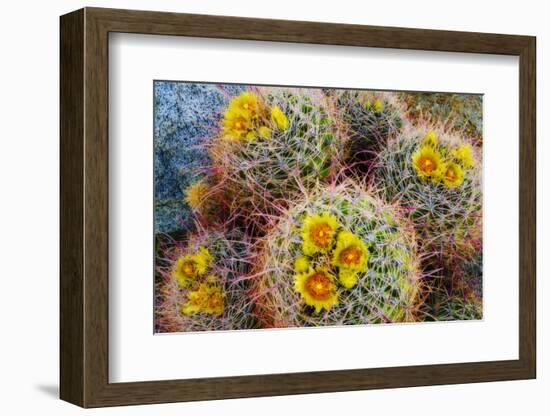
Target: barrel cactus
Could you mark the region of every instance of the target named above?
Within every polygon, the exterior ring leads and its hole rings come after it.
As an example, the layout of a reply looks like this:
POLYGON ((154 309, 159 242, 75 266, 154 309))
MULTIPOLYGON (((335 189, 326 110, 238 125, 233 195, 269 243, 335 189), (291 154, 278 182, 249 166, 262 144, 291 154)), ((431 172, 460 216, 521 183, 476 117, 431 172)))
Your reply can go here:
POLYGON ((473 94, 440 93, 405 92, 397 94, 405 102, 407 111, 407 116, 412 122, 417 123, 428 122, 438 124, 443 124, 447 130, 452 130, 457 133, 466 135, 473 138, 476 143, 481 144, 482 140, 483 125, 482 120, 482 95, 473 94))
POLYGON ((361 173, 366 173, 370 171, 373 161, 381 148, 385 146, 387 141, 397 135, 403 127, 404 122, 403 116, 405 109, 395 93, 360 90, 334 90, 332 94, 335 106, 344 123, 344 128, 349 139, 346 155, 346 161, 350 168, 361 173))
POLYGON ((436 299, 434 306, 434 320, 439 321, 474 320, 478 320, 482 319, 482 302, 481 298, 472 294, 465 295, 461 294, 455 295, 450 295, 446 292, 445 294, 436 299))
POLYGON ((468 258, 454 261, 451 267, 446 268, 446 277, 425 280, 427 297, 422 307, 425 319, 437 321, 460 320, 477 320, 483 318, 483 296, 482 279, 483 269, 482 252, 478 251, 468 258))
POLYGON ((409 129, 390 141, 380 153, 375 171, 376 178, 386 199, 400 205, 408 211, 408 215, 416 227, 420 242, 425 251, 432 251, 436 257, 458 256, 463 248, 469 246, 472 238, 481 239, 481 210, 482 198, 481 175, 481 150, 464 137, 438 130, 423 129, 416 130, 409 129))
POLYGON ((325 186, 307 193, 302 200, 288 210, 280 219, 277 225, 261 240, 254 283, 254 298, 257 304, 256 314, 264 326, 279 327, 346 325, 416 321, 416 311, 419 304, 421 277, 414 233, 394 207, 387 204, 370 192, 350 181, 338 185, 325 186))
POLYGON ((332 117, 327 99, 319 90, 274 88, 261 87, 245 92, 233 98, 223 116, 221 132, 212 141, 210 148, 213 169, 219 176, 220 186, 230 198, 226 201, 234 215, 249 223, 254 232, 262 233, 272 221, 272 217, 278 215, 302 189, 312 189, 319 183, 327 180, 337 166, 343 151, 343 146, 337 126, 332 117))
POLYGON ((155 308, 157 332, 175 332, 250 329, 257 326, 251 314, 252 304, 249 299, 249 283, 245 277, 248 271, 248 264, 246 260, 249 250, 249 246, 240 233, 233 232, 228 234, 222 231, 203 231, 183 241, 174 241, 162 248, 163 253, 157 260, 156 297, 155 308))

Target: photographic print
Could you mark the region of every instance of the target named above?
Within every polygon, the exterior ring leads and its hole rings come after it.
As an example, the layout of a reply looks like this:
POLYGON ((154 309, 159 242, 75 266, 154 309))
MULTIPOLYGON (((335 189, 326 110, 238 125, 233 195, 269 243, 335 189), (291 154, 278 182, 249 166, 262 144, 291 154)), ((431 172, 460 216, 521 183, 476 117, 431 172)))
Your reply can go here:
POLYGON ((391 91, 167 81, 154 81, 154 133, 155 333, 309 327, 477 320, 483 319, 482 168, 482 95, 461 93, 391 91))

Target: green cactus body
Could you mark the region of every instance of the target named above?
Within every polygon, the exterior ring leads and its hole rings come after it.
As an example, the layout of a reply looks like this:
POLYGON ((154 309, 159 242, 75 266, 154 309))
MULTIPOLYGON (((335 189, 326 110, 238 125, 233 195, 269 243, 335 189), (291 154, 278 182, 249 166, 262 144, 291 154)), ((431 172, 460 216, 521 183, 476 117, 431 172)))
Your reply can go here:
POLYGON ((367 324, 414 321, 419 300, 420 277, 414 232, 405 223, 394 208, 351 182, 347 182, 337 186, 323 187, 307 194, 304 199, 288 210, 271 232, 263 239, 258 259, 259 265, 255 282, 256 313, 264 326, 283 327, 367 324), (307 304, 296 288, 298 273, 295 267, 306 269, 311 273, 315 270, 323 270, 334 277, 335 298, 332 306, 319 311, 307 304), (368 249, 368 261, 363 269, 356 273, 356 281, 349 289, 339 281, 343 269, 334 264, 339 238, 344 233, 352 234, 368 249), (307 216, 325 215, 317 218, 332 218, 335 232, 333 241, 324 253, 304 255, 305 236, 301 235, 307 216), (295 262, 299 257, 304 264, 295 262))
POLYGON ((389 93, 353 90, 343 90, 334 92, 335 106, 339 111, 349 138, 349 143, 346 154, 346 160, 349 166, 364 173, 368 171, 379 150, 384 146, 388 140, 396 136, 403 129, 404 121, 402 115, 404 111, 395 94, 389 93))
POLYGON ((298 194, 304 189, 312 189, 319 183, 325 181, 336 167, 343 152, 343 144, 327 105, 327 98, 317 90, 297 89, 281 89, 259 88, 255 94, 258 98, 260 115, 254 120, 260 126, 257 131, 251 131, 248 138, 236 140, 221 135, 213 140, 210 151, 214 171, 218 173, 222 188, 226 191, 228 205, 245 221, 252 222, 256 231, 261 230, 298 194), (288 125, 279 125, 268 112, 277 107, 286 119, 288 125))
POLYGON ((480 148, 470 146, 471 158, 470 167, 461 167, 458 162, 452 162, 459 170, 460 175, 454 175, 450 179, 461 179, 453 184, 446 185, 445 171, 440 173, 441 177, 423 177, 415 168, 413 159, 420 149, 433 147, 424 142, 432 133, 439 143, 433 151, 439 159, 434 162, 445 166, 450 165, 452 158, 451 153, 460 146, 469 145, 468 141, 458 136, 422 131, 407 131, 389 142, 380 154, 375 171, 376 180, 381 186, 381 191, 387 200, 398 204, 408 211, 408 215, 416 227, 419 241, 424 251, 433 251, 438 257, 453 256, 464 257, 462 254, 473 238, 481 239, 482 200, 480 148))
POLYGON ((245 277, 249 270, 248 263, 245 259, 249 251, 249 246, 243 239, 243 234, 235 232, 227 233, 211 230, 206 233, 202 233, 191 236, 188 240, 173 242, 163 248, 163 257, 157 260, 157 268, 155 310, 157 326, 156 332, 184 332, 249 329, 257 326, 252 313, 253 306, 249 297, 249 282, 245 277), (202 286, 216 288, 223 294, 223 306, 216 312, 200 310, 185 314, 182 309, 190 303, 191 293, 196 291, 202 286), (211 260, 204 273, 183 283, 174 272, 178 259, 197 253, 205 249, 211 254, 211 260))

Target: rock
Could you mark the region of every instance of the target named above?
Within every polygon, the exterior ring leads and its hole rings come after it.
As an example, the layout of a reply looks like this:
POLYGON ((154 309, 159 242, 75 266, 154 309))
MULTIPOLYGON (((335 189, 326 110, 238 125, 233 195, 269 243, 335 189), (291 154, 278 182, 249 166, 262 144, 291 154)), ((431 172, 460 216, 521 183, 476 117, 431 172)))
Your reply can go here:
POLYGON ((208 84, 166 81, 157 81, 154 85, 154 167, 155 233, 166 233, 189 228, 192 224, 191 213, 184 200, 184 192, 188 185, 204 175, 204 170, 211 164, 204 144, 207 139, 217 133, 220 117, 229 100, 245 88, 241 85, 208 84))

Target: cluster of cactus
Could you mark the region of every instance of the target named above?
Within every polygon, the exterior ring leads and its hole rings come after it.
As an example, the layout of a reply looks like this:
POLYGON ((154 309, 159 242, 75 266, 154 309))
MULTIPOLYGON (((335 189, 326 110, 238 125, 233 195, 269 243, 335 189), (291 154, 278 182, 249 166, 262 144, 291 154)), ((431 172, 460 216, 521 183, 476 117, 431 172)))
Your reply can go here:
POLYGON ((327 98, 319 90, 267 88, 259 88, 240 95, 233 99, 224 113, 221 132, 213 139, 209 149, 214 171, 220 173, 218 187, 231 198, 224 198, 230 210, 242 220, 248 222, 257 233, 262 233, 273 220, 302 189, 311 189, 325 181, 336 168, 344 148, 337 126, 330 112, 327 98))
POLYGON ((347 166, 353 170, 365 174, 369 172, 373 161, 379 152, 386 144, 388 140, 396 136, 402 129, 405 121, 402 117, 403 107, 400 101, 394 93, 384 92, 377 92, 362 90, 334 90, 330 95, 340 116, 343 121, 344 129, 349 141, 346 150, 345 158, 347 166))
MULTIPOLYGON (((481 256, 482 236, 481 137, 467 135, 458 117, 439 124, 427 124, 426 118, 405 107, 410 101, 402 93, 262 87, 244 87, 232 92, 219 116, 219 129, 204 142, 210 159, 195 182, 189 181, 182 198, 194 217, 197 231, 189 237, 157 237, 156 323, 158 332, 166 332, 308 326, 348 325, 439 320, 480 319, 482 313, 481 256)), ((460 106, 454 97, 446 104, 460 106)), ((445 118, 436 111, 434 118, 445 118)))
POLYGON ((366 324, 411 321, 417 320, 416 312, 421 302, 420 297, 421 277, 414 233, 394 207, 385 203, 370 192, 351 182, 344 182, 340 185, 317 188, 304 196, 302 200, 287 211, 268 235, 261 240, 261 250, 258 255, 255 284, 256 315, 265 327, 280 327, 366 324))
POLYGON ((411 128, 388 142, 379 155, 375 172, 376 181, 380 186, 381 191, 387 200, 397 203, 406 209, 418 232, 424 250, 444 254, 454 254, 458 248, 466 244, 480 230, 482 197, 481 178, 481 161, 478 149, 462 136, 446 133, 440 130, 416 129, 411 128))
POLYGON ((156 300, 156 332, 177 332, 249 329, 256 326, 249 300, 249 282, 246 278, 249 266, 246 260, 250 246, 241 233, 208 230, 178 241, 167 242, 162 249, 162 257, 157 257, 156 300))

